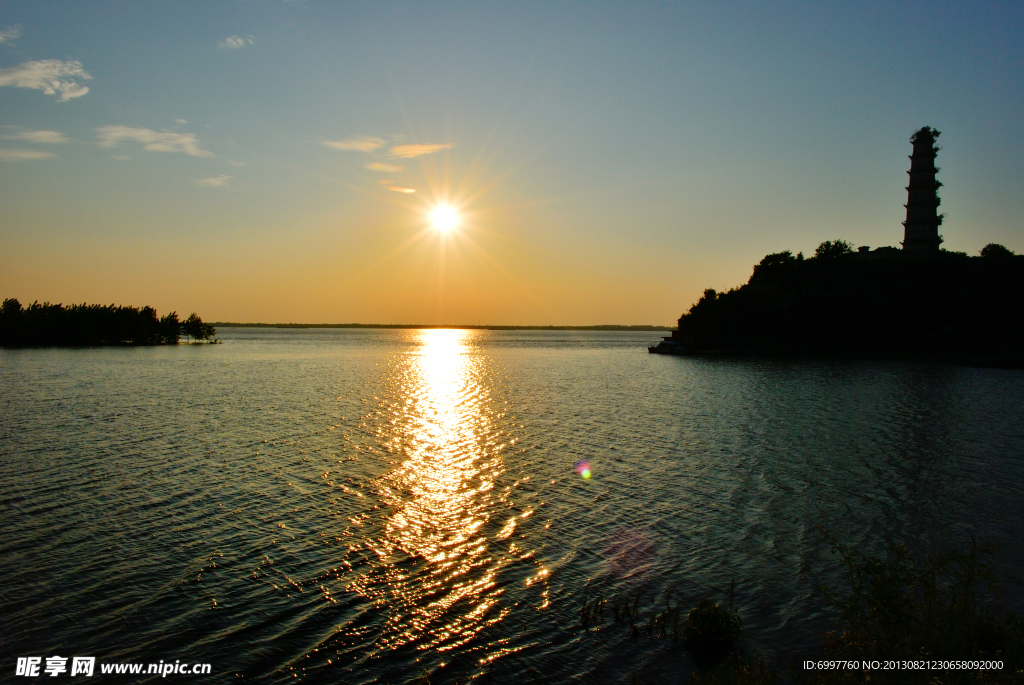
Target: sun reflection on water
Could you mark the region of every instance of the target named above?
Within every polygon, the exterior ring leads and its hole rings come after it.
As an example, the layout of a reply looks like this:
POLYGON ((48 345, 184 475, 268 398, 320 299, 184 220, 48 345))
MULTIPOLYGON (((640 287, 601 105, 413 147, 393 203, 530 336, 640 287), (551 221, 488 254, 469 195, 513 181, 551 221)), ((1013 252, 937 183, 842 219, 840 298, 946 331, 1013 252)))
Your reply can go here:
POLYGON ((501 591, 496 576, 508 561, 508 555, 486 536, 485 525, 502 510, 508 493, 495 492, 495 482, 504 470, 501 452, 506 443, 494 423, 487 390, 481 380, 483 362, 471 345, 475 331, 437 329, 418 331, 418 347, 394 378, 395 384, 387 421, 381 423, 381 439, 391 453, 403 457, 400 464, 377 481, 378 495, 387 508, 380 536, 369 543, 377 559, 375 573, 356 581, 353 588, 387 605, 388 619, 379 646, 391 649, 414 642, 417 649, 450 650, 463 644, 487 626, 500 620, 509 610, 496 607, 501 591))

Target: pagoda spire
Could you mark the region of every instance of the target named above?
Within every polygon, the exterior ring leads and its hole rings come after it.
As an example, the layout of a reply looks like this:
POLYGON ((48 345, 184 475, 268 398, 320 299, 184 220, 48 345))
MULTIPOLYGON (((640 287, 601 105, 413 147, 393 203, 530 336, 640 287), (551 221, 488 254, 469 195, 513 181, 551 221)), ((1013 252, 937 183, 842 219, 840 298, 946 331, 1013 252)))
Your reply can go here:
POLYGON ((905 236, 902 244, 905 251, 937 251, 942 240, 938 233, 938 228, 944 217, 936 212, 940 201, 937 191, 942 184, 935 177, 938 170, 934 163, 938 148, 934 143, 941 133, 926 125, 912 135, 910 140, 913 145, 909 175, 908 196, 906 220, 903 224, 905 228, 905 236))

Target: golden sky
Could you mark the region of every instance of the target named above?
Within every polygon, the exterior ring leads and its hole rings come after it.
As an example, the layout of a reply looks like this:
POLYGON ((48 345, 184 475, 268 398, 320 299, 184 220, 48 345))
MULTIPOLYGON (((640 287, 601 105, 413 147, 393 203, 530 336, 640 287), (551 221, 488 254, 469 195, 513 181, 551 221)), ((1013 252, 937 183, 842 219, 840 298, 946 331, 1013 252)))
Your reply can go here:
POLYGON ((0 16, 0 298, 149 305, 214 321, 550 325, 671 324, 708 286, 721 290, 746 282, 753 264, 768 252, 811 251, 824 239, 846 239, 855 245, 899 245, 911 133, 924 124, 943 130, 939 159, 945 248, 975 254, 990 241, 1024 252, 1024 71, 1019 4, 964 14, 955 4, 929 4, 929 12, 854 4, 829 9, 651 5, 638 10, 620 4, 487 6, 430 2, 395 10, 375 3, 206 3, 188 17, 170 7, 67 3, 59 13, 35 3, 10 3, 0 16), (436 206, 451 206, 459 215, 454 231, 438 232, 429 219, 436 206))

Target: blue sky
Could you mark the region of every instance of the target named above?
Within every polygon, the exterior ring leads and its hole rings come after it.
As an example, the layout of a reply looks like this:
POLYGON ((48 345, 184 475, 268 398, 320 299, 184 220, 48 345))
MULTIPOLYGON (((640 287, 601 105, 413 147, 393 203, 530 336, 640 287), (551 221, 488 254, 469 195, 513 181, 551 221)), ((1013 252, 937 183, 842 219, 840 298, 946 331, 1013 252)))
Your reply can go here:
POLYGON ((1024 253, 1024 7, 1015 3, 406 3, 234 1, 202 3, 3 3, 0 11, 0 295, 31 300, 113 302, 199 312, 206 320, 538 324, 671 323, 708 287, 725 289, 742 283, 763 254, 786 249, 809 252, 822 240, 843 238, 857 245, 899 245, 911 134, 923 124, 939 128, 945 247, 974 254, 991 241, 1024 253), (429 227, 428 211, 438 203, 455 203, 463 217, 456 232, 442 236, 429 227))

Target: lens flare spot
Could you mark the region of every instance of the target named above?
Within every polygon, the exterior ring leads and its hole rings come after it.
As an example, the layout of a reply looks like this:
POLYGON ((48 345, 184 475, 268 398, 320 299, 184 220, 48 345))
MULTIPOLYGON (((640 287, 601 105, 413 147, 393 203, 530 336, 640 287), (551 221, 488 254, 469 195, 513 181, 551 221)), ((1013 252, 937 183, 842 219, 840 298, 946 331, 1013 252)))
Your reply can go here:
POLYGON ((583 479, 589 479, 591 476, 591 465, 589 461, 585 460, 580 460, 576 462, 574 469, 575 468, 576 473, 580 474, 583 479))

